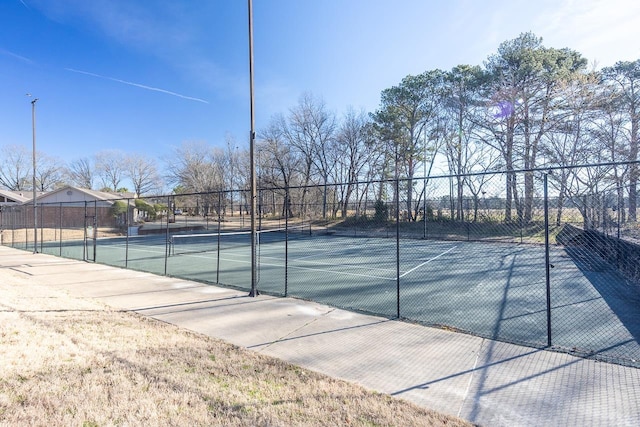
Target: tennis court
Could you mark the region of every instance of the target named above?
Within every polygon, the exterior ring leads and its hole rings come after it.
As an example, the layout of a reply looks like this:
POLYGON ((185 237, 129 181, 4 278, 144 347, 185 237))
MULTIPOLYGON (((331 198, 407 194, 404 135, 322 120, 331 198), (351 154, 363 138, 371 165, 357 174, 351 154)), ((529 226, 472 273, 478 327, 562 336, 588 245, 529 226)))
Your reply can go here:
MULTIPOLYGON (((547 326, 545 256, 544 246, 529 244, 446 241, 401 239, 398 247, 394 238, 344 236, 289 230, 285 237, 283 232, 259 234, 258 250, 258 289, 263 292, 309 299, 338 307, 393 317, 398 314, 405 319, 467 332, 484 337, 537 346, 547 345, 547 326)), ((553 347, 583 355, 635 364, 640 358, 640 316, 637 309, 640 299, 637 288, 622 277, 610 266, 586 253, 554 245, 550 250, 551 330, 553 347)), ((73 258, 84 258, 101 263, 200 281, 249 289, 251 281, 250 234, 236 233, 181 235, 158 235, 97 239, 96 243, 68 242, 44 251, 73 258)))

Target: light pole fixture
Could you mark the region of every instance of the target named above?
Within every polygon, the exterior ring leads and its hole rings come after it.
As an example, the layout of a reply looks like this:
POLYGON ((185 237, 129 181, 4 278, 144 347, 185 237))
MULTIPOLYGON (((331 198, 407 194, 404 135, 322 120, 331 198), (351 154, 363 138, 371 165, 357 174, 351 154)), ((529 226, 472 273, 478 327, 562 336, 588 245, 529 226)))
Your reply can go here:
MULTIPOLYGON (((38 252, 37 247, 38 240, 37 235, 37 230, 38 226, 37 221, 37 203, 36 198, 37 198, 36 175, 36 104, 39 98, 35 98, 31 101, 32 109, 32 153, 33 173, 32 177, 33 197, 33 205, 34 239, 34 248, 33 252, 34 254, 38 252)), ((27 96, 31 97, 32 95, 28 93, 27 96)))

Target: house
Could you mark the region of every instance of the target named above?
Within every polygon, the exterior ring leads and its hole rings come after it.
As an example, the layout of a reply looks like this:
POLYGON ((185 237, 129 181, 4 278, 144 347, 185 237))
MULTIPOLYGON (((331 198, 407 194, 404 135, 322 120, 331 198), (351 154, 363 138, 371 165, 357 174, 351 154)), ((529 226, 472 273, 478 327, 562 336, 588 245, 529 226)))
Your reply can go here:
MULTIPOLYGON (((123 194, 98 191, 67 185, 37 197, 40 223, 41 227, 80 227, 88 225, 94 225, 100 227, 116 228, 124 224, 124 218, 119 219, 112 208, 115 202, 119 201, 129 205, 130 218, 135 215, 132 200, 135 196, 131 193, 123 194)), ((25 204, 32 205, 31 200, 25 204)))
POLYGON ((15 222, 17 218, 22 218, 24 215, 22 205, 32 199, 32 192, 14 191, 0 189, 0 230, 8 229, 7 225, 15 222))
POLYGON ((109 204, 116 200, 132 199, 135 198, 134 193, 112 193, 93 190, 67 185, 58 189, 39 195, 37 199, 38 204, 64 203, 87 202, 105 202, 109 204))
MULTIPOLYGON (((44 228, 83 228, 89 226, 117 228, 125 223, 124 213, 118 217, 112 208, 117 200, 129 205, 129 219, 134 218, 136 214, 133 202, 135 196, 131 193, 121 194, 102 192, 68 185, 49 192, 39 194, 36 199, 37 204, 38 226, 44 228)), ((2 195, 13 202, 7 202, 0 222, 0 226, 5 229, 33 227, 33 202, 31 197, 21 196, 3 190, 2 195)))

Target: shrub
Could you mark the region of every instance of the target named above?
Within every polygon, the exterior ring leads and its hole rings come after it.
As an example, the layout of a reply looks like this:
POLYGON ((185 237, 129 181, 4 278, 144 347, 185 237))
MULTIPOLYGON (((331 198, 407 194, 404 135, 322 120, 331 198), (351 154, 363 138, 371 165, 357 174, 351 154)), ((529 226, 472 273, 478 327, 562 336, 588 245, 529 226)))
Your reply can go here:
POLYGON ((374 221, 379 222, 384 222, 388 220, 389 211, 389 207, 381 200, 377 200, 374 205, 375 212, 374 217, 374 221))
POLYGON ((155 220, 156 218, 156 211, 153 205, 150 204, 140 199, 135 199, 135 205, 138 210, 145 213, 145 217, 151 220, 155 220))
POLYGON ((123 201, 118 200, 113 203, 110 208, 110 213, 113 217, 117 217, 127 212, 127 203, 123 201))

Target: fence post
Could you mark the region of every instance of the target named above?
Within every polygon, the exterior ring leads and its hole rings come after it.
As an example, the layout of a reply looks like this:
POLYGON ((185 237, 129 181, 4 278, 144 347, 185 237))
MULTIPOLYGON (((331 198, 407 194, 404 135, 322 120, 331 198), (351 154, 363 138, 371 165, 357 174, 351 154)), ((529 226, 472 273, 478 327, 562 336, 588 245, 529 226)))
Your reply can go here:
POLYGON ((220 243, 221 221, 220 206, 221 198, 221 194, 219 191, 218 196, 218 211, 217 238, 217 248, 216 255, 217 253, 216 270, 216 283, 220 283, 219 279, 220 263, 220 243))
POLYGON ((43 213, 45 205, 41 205, 40 210, 39 208, 40 218, 39 224, 40 232, 40 251, 42 254, 44 247, 43 243, 44 237, 44 217, 43 213))
POLYGON ((93 227, 93 234, 92 238, 93 248, 93 261, 95 264, 96 260, 97 245, 98 225, 98 217, 97 204, 97 200, 94 200, 94 206, 93 227))
POLYGON ((165 242, 165 248, 164 271, 164 275, 167 276, 168 266, 168 258, 170 250, 171 250, 170 245, 171 243, 169 233, 169 228, 170 224, 169 219, 173 213, 172 209, 174 209, 174 205, 172 203, 171 196, 167 196, 167 212, 166 219, 165 242))
MULTIPOLYGON (((358 181, 356 178, 355 187, 355 218, 354 233, 354 237, 357 236, 358 229, 359 213, 359 186, 358 181)), ((347 208, 345 210, 346 214, 346 218, 342 218, 344 219, 348 218, 348 205, 349 201, 347 200, 344 202, 347 204, 347 208)))
POLYGON ((288 185, 285 189, 285 201, 284 199, 285 207, 285 269, 284 286, 285 284, 284 296, 287 297, 288 295, 288 243, 289 211, 289 190, 288 185))
POLYGON ((590 201, 587 195, 583 195, 583 203, 585 215, 584 216, 583 226, 583 230, 587 230, 590 229, 590 225, 591 223, 590 219, 591 217, 591 213, 589 208, 590 204, 590 201))
POLYGON ((423 239, 427 239, 427 204, 426 173, 426 162, 425 165, 425 171, 423 181, 423 235, 423 239))
POLYGON ((88 202, 86 200, 84 203, 84 211, 83 232, 83 261, 87 261, 87 206, 88 202))
POLYGON ((396 278, 397 296, 396 294, 397 302, 397 318, 400 318, 400 223, 399 218, 400 220, 399 183, 399 179, 396 175, 395 186, 396 199, 395 204, 396 216, 395 220, 396 224, 396 278))
POLYGON ((128 268, 128 261, 129 239, 129 234, 130 222, 129 220, 130 212, 132 213, 130 202, 129 198, 125 199, 126 206, 125 221, 125 228, 126 232, 125 239, 125 268, 128 268))
POLYGON ((15 239, 16 219, 16 210, 14 209, 12 209, 12 241, 11 246, 12 248, 15 247, 15 239))
POLYGON ((622 218, 621 213, 625 206, 621 206, 620 199, 620 194, 621 190, 618 186, 618 190, 616 193, 616 203, 617 209, 616 207, 617 219, 616 218, 617 225, 617 229, 616 252, 616 265, 619 269, 621 265, 621 255, 622 257, 621 248, 621 222, 622 218))
POLYGON ((621 227, 622 215, 621 215, 624 208, 624 198, 620 196, 622 190, 619 186, 618 189, 616 196, 617 198, 616 205, 617 203, 617 238, 620 239, 620 233, 621 227))
POLYGON ((545 262, 546 284, 546 297, 547 319, 547 346, 551 348, 552 342, 551 313, 550 266, 551 268, 550 260, 549 237, 549 220, 548 197, 548 173, 544 173, 543 177, 544 189, 544 208, 545 238, 545 262))
POLYGON ((62 257, 62 249, 63 235, 62 237, 63 231, 63 206, 62 202, 60 202, 59 209, 59 228, 60 232, 59 241, 59 256, 62 257))

